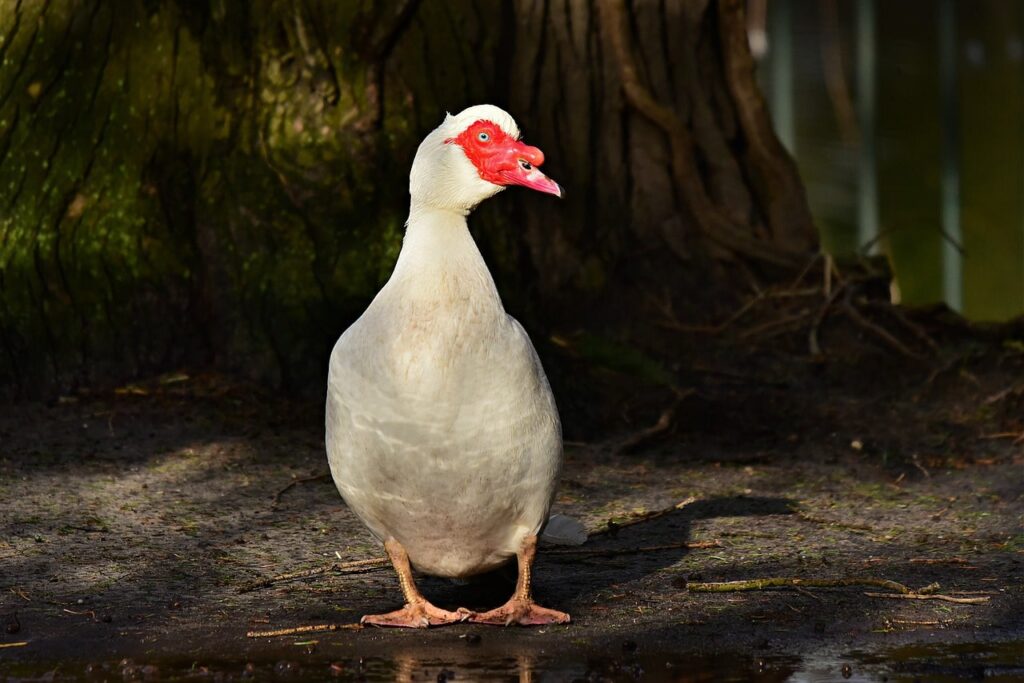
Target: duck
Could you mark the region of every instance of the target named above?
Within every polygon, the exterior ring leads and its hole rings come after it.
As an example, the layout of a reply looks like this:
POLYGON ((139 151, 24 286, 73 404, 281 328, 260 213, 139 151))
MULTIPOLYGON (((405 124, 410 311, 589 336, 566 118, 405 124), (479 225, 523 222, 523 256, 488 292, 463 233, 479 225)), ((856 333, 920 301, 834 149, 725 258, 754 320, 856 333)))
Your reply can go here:
POLYGON ((481 202, 514 185, 562 198, 564 189, 538 169, 545 162, 542 150, 524 143, 514 118, 499 107, 483 104, 450 115, 419 144, 409 175, 410 208, 402 246, 393 272, 362 315, 340 336, 330 355, 326 404, 326 450, 332 478, 345 503, 383 546, 398 578, 405 604, 395 611, 362 616, 362 625, 420 628, 462 622, 502 625, 544 625, 570 622, 570 614, 536 605, 531 595, 532 568, 542 533, 549 526, 551 536, 579 536, 580 530, 569 517, 549 516, 563 462, 561 423, 553 394, 537 352, 524 328, 506 312, 491 274, 468 228, 467 217, 481 202), (486 611, 446 610, 433 605, 418 589, 413 572, 459 580, 489 572, 514 560, 518 575, 513 595, 502 606, 486 611))

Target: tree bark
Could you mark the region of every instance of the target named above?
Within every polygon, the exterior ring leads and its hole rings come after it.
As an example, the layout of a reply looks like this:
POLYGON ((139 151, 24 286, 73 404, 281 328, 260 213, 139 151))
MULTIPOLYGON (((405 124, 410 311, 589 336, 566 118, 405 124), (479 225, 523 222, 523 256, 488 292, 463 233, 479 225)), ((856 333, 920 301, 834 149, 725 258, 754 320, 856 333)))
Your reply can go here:
POLYGON ((545 169, 569 190, 564 203, 514 190, 482 206, 470 222, 508 305, 538 339, 583 328, 666 355, 672 350, 650 312, 667 302, 684 318, 703 320, 735 299, 741 283, 790 276, 817 251, 817 237, 794 164, 776 139, 754 79, 740 0, 516 0, 507 4, 480 0, 392 0, 388 2, 126 0, 115 5, 101 1, 0 0, 0 384, 10 393, 51 393, 197 363, 319 393, 329 348, 386 279, 398 251, 407 207, 407 172, 419 140, 449 112, 484 100, 507 108, 548 159, 545 169))

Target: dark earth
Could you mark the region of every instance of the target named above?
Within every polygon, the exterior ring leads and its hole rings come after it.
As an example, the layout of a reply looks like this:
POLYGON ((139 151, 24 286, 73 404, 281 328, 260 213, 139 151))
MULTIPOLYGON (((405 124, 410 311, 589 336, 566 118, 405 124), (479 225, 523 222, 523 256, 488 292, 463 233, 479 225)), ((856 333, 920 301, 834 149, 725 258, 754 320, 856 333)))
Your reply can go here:
MULTIPOLYGON (((527 629, 458 625, 425 631, 341 630, 252 638, 246 633, 321 624, 356 624, 361 614, 395 609, 401 599, 391 570, 371 567, 359 573, 328 572, 245 591, 246 584, 282 573, 383 556, 380 548, 341 501, 326 474, 320 401, 293 400, 224 376, 182 372, 108 390, 80 391, 46 403, 24 402, 3 406, 0 427, 0 680, 230 678, 421 680, 634 680, 949 680, 982 676, 997 680, 1024 679, 1024 377, 1024 335, 1006 329, 996 334, 952 334, 943 341, 943 351, 919 362, 863 339, 813 360, 780 340, 747 349, 712 343, 681 371, 683 391, 657 409, 657 387, 643 394, 645 408, 621 407, 632 427, 578 428, 568 403, 567 461, 555 510, 581 518, 596 534, 581 549, 542 549, 534 580, 539 603, 572 613, 570 625, 527 629), (693 593, 690 583, 766 578, 882 578, 956 598, 988 598, 979 604, 898 598, 878 587, 780 588, 745 592, 693 593), (684 503, 671 513, 644 517, 684 503)), ((442 607, 492 607, 504 601, 511 589, 510 576, 492 576, 465 586, 425 577, 421 589, 442 607)), ((438 506, 458 491, 437 491, 438 506)))

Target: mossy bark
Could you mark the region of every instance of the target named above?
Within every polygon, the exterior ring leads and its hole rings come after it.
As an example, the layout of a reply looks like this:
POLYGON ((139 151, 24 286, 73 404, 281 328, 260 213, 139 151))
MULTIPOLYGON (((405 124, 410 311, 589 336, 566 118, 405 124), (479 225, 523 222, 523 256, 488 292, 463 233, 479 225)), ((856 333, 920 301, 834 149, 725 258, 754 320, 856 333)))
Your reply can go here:
MULTIPOLYGON (((770 278, 773 267, 709 235, 716 224, 795 257, 815 249, 816 240, 796 174, 771 132, 751 80, 738 2, 640 2, 620 8, 638 81, 676 119, 667 126, 628 98, 610 16, 585 0, 517 2, 406 0, 376 3, 148 0, 0 0, 0 384, 14 393, 43 393, 190 364, 208 363, 293 387, 318 383, 331 344, 387 277, 399 248, 407 205, 406 174, 419 139, 449 111, 486 100, 507 108, 519 119, 529 141, 547 152, 547 170, 570 190, 562 205, 520 193, 484 205, 473 227, 511 309, 541 329, 577 324, 594 303, 669 297, 684 311, 697 311, 710 282, 727 295, 731 262, 770 278), (687 133, 693 145, 681 152, 673 125, 687 133), (699 194, 679 182, 686 163, 699 194)), ((644 317, 602 307, 625 334, 643 334, 644 317)))

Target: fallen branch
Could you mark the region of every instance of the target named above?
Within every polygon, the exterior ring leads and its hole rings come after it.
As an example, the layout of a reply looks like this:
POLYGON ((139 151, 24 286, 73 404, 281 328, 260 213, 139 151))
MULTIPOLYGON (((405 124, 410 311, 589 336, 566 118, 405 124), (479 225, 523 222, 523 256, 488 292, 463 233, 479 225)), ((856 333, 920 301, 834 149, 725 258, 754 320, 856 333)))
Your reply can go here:
POLYGON ((364 573, 387 567, 389 563, 388 558, 373 558, 341 563, 333 563, 320 567, 276 575, 268 578, 255 581, 245 584, 238 589, 239 594, 271 586, 276 583, 319 576, 327 573, 348 574, 364 573))
POLYGON ((679 510, 696 501, 696 497, 691 496, 671 506, 659 510, 638 514, 622 522, 616 522, 610 519, 601 528, 588 532, 588 538, 610 533, 616 533, 619 529, 641 523, 667 515, 679 510))
POLYGON ((339 624, 327 623, 329 624, 306 625, 267 631, 250 631, 245 634, 249 638, 255 638, 285 636, 322 632, 329 632, 343 630, 360 630, 364 627, 357 623, 347 624, 339 624))

